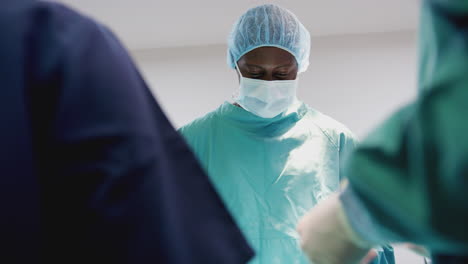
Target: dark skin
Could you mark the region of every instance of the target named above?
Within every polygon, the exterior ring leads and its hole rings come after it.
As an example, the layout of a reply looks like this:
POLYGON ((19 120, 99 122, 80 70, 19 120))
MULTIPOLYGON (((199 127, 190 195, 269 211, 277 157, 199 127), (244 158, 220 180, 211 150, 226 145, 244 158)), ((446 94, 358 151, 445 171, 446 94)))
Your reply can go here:
MULTIPOLYGON (((243 77, 268 81, 281 80, 292 80, 296 79, 298 71, 298 66, 295 57, 290 53, 282 49, 274 47, 260 47, 249 52, 244 55, 238 60, 237 64, 243 77)), ((235 105, 240 107, 236 102, 235 105)))
POLYGON ((298 66, 294 56, 290 53, 282 49, 274 47, 260 47, 247 53, 240 58, 237 63, 241 72, 243 77, 268 81, 277 80, 293 80, 297 78, 298 66))

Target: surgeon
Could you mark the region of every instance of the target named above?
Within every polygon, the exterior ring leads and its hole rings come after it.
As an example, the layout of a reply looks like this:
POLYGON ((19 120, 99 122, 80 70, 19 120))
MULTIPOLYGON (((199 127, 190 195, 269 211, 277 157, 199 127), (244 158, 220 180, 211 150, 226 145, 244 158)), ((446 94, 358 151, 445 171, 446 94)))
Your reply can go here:
MULTIPOLYGON (((238 73, 240 85, 233 102, 226 102, 214 111, 181 128, 181 132, 205 168, 226 204, 257 254, 252 263, 260 264, 289 263, 308 263, 301 251, 298 234, 295 227, 300 217, 319 202, 339 189, 341 161, 356 143, 352 134, 346 127, 329 117, 311 108, 296 98, 298 75, 306 70, 309 64, 310 38, 308 31, 291 12, 276 5, 268 4, 250 9, 237 20, 229 37, 227 57, 228 66, 238 73)), ((374 263, 394 263, 392 248, 379 249, 380 254, 374 263)))
POLYGON ((106 27, 60 4, 33 0, 3 0, 0 9, 0 243, 0 263, 168 263, 172 264, 201 263, 222 263, 243 264, 251 258, 252 252, 193 155, 182 139, 169 123, 122 45, 106 27))
POLYGON ((349 185, 341 195, 332 197, 312 210, 301 222, 299 226, 303 247, 314 264, 341 264, 359 260, 371 246, 393 242, 410 242, 425 246, 432 254, 434 264, 455 264, 468 263, 468 74, 468 2, 463 0, 427 0, 423 3, 420 35, 419 96, 417 100, 394 114, 369 136, 351 157, 344 173, 349 177, 349 185))

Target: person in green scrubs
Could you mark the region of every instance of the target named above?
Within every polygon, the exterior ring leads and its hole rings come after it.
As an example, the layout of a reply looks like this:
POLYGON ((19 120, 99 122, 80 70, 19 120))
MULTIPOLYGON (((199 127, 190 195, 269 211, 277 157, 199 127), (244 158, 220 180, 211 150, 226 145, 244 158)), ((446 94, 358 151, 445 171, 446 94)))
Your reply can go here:
POLYGON ((299 226, 304 250, 316 264, 343 263, 353 255, 357 260, 366 253, 365 249, 375 245, 393 242, 409 242, 425 246, 432 254, 434 264, 468 263, 468 53, 468 0, 427 0, 423 3, 420 35, 419 96, 416 101, 398 111, 369 135, 351 156, 344 172, 350 183, 340 197, 334 196, 311 211, 301 222, 299 226), (336 261, 328 261, 327 256, 336 256, 336 261), (329 223, 324 228, 323 222, 329 223), (342 230, 341 235, 335 230, 342 230))
MULTIPOLYGON (((251 263, 261 264, 288 263, 309 263, 300 248, 299 237, 295 227, 300 217, 322 200, 339 190, 341 164, 347 153, 355 147, 356 141, 353 135, 345 126, 314 109, 297 99, 298 74, 305 71, 309 63, 310 37, 308 32, 295 15, 279 6, 269 4, 252 8, 239 18, 230 34, 228 44, 228 65, 237 71, 240 83, 238 93, 233 103, 227 101, 217 109, 181 128, 181 132, 208 173, 212 181, 241 229, 256 252, 256 256, 251 263)), ((393 251, 390 247, 378 248, 379 256, 374 263, 379 264, 394 263, 393 251)))

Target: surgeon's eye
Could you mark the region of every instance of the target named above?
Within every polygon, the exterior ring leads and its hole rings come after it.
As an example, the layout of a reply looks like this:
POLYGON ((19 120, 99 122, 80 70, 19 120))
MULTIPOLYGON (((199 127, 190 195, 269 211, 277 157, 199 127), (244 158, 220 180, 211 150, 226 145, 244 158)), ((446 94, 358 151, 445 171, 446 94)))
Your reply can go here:
POLYGON ((263 73, 251 73, 253 72, 249 73, 250 78, 257 79, 262 77, 263 75, 263 73))
POLYGON ((290 75, 287 73, 276 73, 275 76, 276 78, 283 79, 288 77, 290 75))

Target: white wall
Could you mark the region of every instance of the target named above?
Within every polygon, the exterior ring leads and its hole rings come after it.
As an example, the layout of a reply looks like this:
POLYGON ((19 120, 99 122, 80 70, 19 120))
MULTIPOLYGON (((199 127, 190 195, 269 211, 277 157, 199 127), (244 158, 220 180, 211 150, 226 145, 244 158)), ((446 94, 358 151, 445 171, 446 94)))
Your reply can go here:
MULTIPOLYGON (((345 124, 359 136, 363 137, 367 132, 402 104, 411 100, 416 94, 416 34, 411 32, 340 36, 313 39, 312 44, 311 64, 309 70, 300 76, 300 85, 299 98, 313 107, 331 116, 345 124)), ((211 46, 147 50, 133 52, 134 57, 139 65, 158 100, 176 127, 180 126, 214 109, 226 100, 230 100, 232 93, 238 86, 236 72, 226 67, 226 47, 221 45, 211 46)), ((423 263, 422 259, 399 248, 397 252, 397 263, 406 264, 423 263)))

